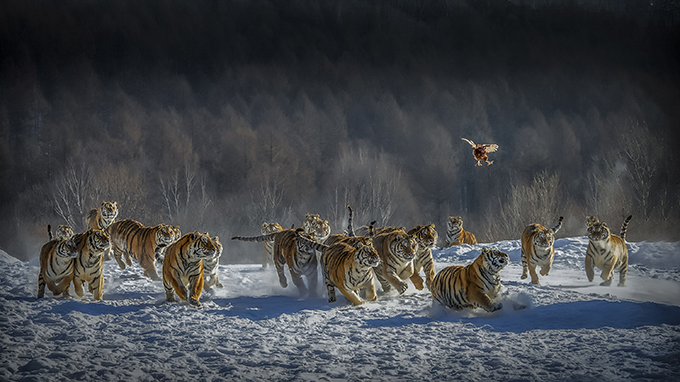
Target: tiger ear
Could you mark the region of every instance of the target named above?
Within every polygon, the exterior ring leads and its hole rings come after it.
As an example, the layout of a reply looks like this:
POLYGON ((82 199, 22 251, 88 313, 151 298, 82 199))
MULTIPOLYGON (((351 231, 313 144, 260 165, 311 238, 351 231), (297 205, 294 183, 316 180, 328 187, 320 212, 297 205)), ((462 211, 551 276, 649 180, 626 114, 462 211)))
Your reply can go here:
POLYGON ((198 232, 193 232, 191 238, 193 240, 197 240, 200 235, 200 233, 198 232))

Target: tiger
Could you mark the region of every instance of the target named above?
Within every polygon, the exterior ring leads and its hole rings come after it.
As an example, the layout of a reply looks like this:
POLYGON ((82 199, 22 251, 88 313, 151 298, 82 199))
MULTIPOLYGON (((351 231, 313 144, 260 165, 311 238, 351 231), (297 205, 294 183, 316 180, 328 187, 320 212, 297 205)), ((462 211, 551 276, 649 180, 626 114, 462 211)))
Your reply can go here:
POLYGON ((437 301, 443 305, 456 310, 479 307, 488 312, 496 311, 502 308, 502 303, 494 301, 499 297, 502 288, 499 273, 509 262, 509 255, 498 250, 484 247, 482 252, 472 263, 465 266, 452 266, 442 269, 434 278, 430 290, 433 297, 433 302, 437 301))
POLYGON ((335 287, 339 290, 344 296, 356 306, 366 303, 360 296, 358 292, 364 290, 366 299, 374 302, 377 298, 374 280, 374 269, 380 265, 380 259, 372 244, 372 239, 364 237, 356 237, 352 244, 345 242, 338 242, 329 246, 323 250, 321 258, 322 273, 327 289, 329 303, 336 302, 335 287))
POLYGON ((48 242, 42 246, 40 254, 40 269, 38 277, 38 288, 37 299, 44 297, 45 289, 45 285, 56 296, 61 294, 68 297, 70 285, 73 279, 74 269, 74 260, 78 255, 78 247, 74 241, 70 239, 55 239, 48 242))
POLYGON ((381 264, 374 269, 375 274, 382 287, 384 292, 390 292, 392 285, 396 288, 399 294, 403 294, 408 286, 403 280, 409 279, 414 274, 414 266, 413 261, 417 247, 417 243, 414 237, 407 234, 404 230, 396 229, 395 230, 381 233, 373 237, 373 245, 381 260, 381 264))
POLYGON ((316 214, 307 214, 303 222, 302 227, 303 228, 305 232, 309 233, 311 230, 312 225, 317 221, 320 220, 320 215, 316 214))
MULTIPOLYGON (((273 247, 274 241, 272 240, 270 241, 266 241, 263 243, 263 247, 262 268, 266 268, 273 263, 273 247)), ((266 235, 277 232, 283 230, 282 226, 277 222, 271 223, 264 222, 262 226, 261 231, 262 235, 266 235)))
POLYGON ((619 281, 618 286, 625 286, 628 268, 629 255, 625 240, 628 225, 633 215, 629 215, 624 221, 621 228, 620 237, 611 233, 605 222, 591 221, 587 230, 588 232, 589 242, 586 253, 585 264, 585 269, 589 282, 592 282, 594 278, 594 266, 602 270, 601 277, 604 281, 599 285, 604 286, 610 286, 613 279, 613 271, 618 269, 619 275, 619 281))
POLYGON ((284 265, 287 264, 294 284, 297 286, 301 296, 306 296, 308 293, 308 289, 305 285, 301 276, 306 276, 309 289, 315 290, 317 282, 317 270, 318 264, 315 250, 308 245, 301 244, 298 239, 298 235, 302 235, 308 238, 309 241, 315 242, 313 235, 305 233, 303 228, 297 229, 286 229, 267 235, 252 237, 242 237, 238 236, 232 237, 232 240, 237 240, 255 242, 262 242, 274 240, 273 257, 279 280, 281 287, 286 288, 288 284, 284 271, 284 265))
MULTIPOLYGON (((74 235, 74 231, 70 225, 59 225, 57 230, 56 233, 56 238, 59 239, 69 239, 74 235)), ((52 229, 51 231, 51 226, 49 223, 47 227, 48 232, 48 236, 50 241, 53 240, 52 229)))
POLYGON ((423 290, 423 280, 419 273, 422 268, 425 274, 425 284, 429 290, 435 274, 434 264, 431 249, 435 247, 438 234, 437 234, 434 223, 429 225, 418 225, 407 232, 408 235, 415 238, 417 245, 416 255, 413 261, 413 265, 414 269, 413 274, 410 278, 417 290, 423 290))
POLYGON ((320 219, 316 219, 316 220, 309 224, 308 228, 304 228, 304 232, 313 235, 314 239, 317 243, 322 243, 330 235, 331 231, 330 225, 328 221, 320 219))
POLYGON ((218 270, 220 258, 223 251, 223 247, 220 241, 218 236, 211 239, 216 248, 216 252, 214 256, 210 258, 203 259, 204 277, 204 289, 206 292, 210 290, 213 285, 219 288, 223 287, 218 278, 218 270))
POLYGON ((177 231, 171 226, 164 224, 160 224, 153 227, 147 227, 136 221, 129 219, 125 219, 114 223, 109 226, 108 231, 114 257, 121 269, 126 269, 126 264, 122 258, 124 254, 127 265, 132 266, 132 258, 136 259, 144 270, 144 275, 154 280, 160 280, 154 262, 156 259, 156 249, 159 247, 165 247, 175 242, 177 231))
POLYGON ((562 225, 563 217, 560 216, 557 224, 553 228, 549 229, 537 223, 527 226, 522 233, 521 238, 521 259, 523 269, 521 279, 526 279, 530 273, 532 283, 540 285, 539 279, 536 270, 536 265, 541 267, 540 273, 543 277, 548 275, 554 259, 554 243, 555 239, 554 234, 558 232, 562 225))
POLYGON ((103 294, 104 278, 102 273, 103 265, 103 254, 110 248, 110 241, 108 236, 103 231, 96 229, 91 229, 85 232, 77 234, 72 239, 78 247, 78 255, 75 260, 73 284, 75 293, 80 297, 83 297, 83 287, 86 281, 88 284, 88 291, 93 294, 95 300, 103 300, 103 294))
MULTIPOLYGON (((163 243, 157 246, 154 252, 155 258, 158 263, 162 265, 165 250, 169 244, 166 244, 167 241, 164 241, 163 243)), ((179 240, 182 236, 181 230, 179 225, 175 225, 173 226, 169 226, 171 230, 173 237, 172 242, 179 240)))
POLYGON ((99 208, 95 208, 89 211, 85 219, 86 229, 95 229, 104 230, 110 226, 114 221, 118 214, 117 202, 110 202, 104 201, 99 208))
POLYGON ((193 232, 185 235, 167 248, 162 268, 162 278, 167 302, 175 302, 175 294, 183 301, 188 301, 193 306, 198 307, 202 306, 199 300, 204 284, 204 271, 203 260, 211 258, 217 254, 218 250, 208 233, 193 232))
POLYGON ((458 216, 450 216, 447 223, 447 229, 445 245, 444 247, 447 248, 456 245, 466 244, 473 245, 478 243, 476 238, 474 234, 463 229, 463 221, 462 217, 458 216))

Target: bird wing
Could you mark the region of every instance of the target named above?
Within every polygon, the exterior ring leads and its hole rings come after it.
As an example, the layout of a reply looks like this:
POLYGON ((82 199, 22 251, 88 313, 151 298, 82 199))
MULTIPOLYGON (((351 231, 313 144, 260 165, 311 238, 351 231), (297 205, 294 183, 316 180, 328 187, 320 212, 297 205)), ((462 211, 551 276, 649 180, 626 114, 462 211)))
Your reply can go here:
POLYGON ((500 147, 496 144, 484 144, 483 147, 485 148, 485 152, 488 153, 495 152, 500 147))
POLYGON ((476 147, 476 144, 472 141, 465 138, 460 138, 463 140, 469 143, 473 148, 476 147))

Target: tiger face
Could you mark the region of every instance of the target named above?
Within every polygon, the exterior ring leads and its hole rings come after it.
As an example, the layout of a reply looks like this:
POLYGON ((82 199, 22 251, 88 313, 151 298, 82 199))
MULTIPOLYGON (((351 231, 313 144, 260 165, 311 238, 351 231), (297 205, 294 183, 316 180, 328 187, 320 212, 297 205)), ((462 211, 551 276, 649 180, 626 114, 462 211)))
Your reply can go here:
POLYGON ((369 239, 366 241, 360 241, 355 245, 356 251, 354 257, 355 263, 361 267, 370 268, 377 267, 380 263, 380 258, 373 246, 371 240, 369 239))
POLYGON ((88 244, 90 248, 90 251, 97 253, 101 252, 101 254, 105 250, 110 246, 110 241, 109 236, 104 233, 103 231, 99 230, 91 230, 88 239, 88 244))
POLYGON ((330 236, 331 231, 330 226, 327 220, 318 219, 311 225, 311 229, 310 233, 314 236, 315 240, 320 243, 324 242, 327 237, 330 236))
POLYGON ((499 272, 509 263, 509 257, 507 254, 496 249, 487 248, 483 248, 482 253, 484 256, 484 267, 490 272, 495 274, 499 272))
POLYGON ((158 228, 155 234, 155 238, 157 246, 161 247, 165 247, 173 243, 179 239, 178 235, 180 235, 179 226, 172 226, 164 224, 159 224, 158 228))
POLYGON ((214 243, 210 238, 208 233, 202 234, 198 232, 193 232, 191 238, 191 249, 188 253, 188 258, 194 260, 200 260, 213 257, 217 254, 218 250, 214 243))
POLYGON ((405 235, 397 235, 394 240, 392 248, 394 255, 403 260, 408 261, 413 260, 415 256, 418 245, 415 236, 405 235))
POLYGON ((118 214, 117 203, 118 202, 103 202, 101 206, 100 207, 100 213, 102 218, 107 221, 111 221, 116 218, 118 214))
POLYGON ((59 225, 57 230, 56 233, 56 237, 59 239, 69 239, 74 236, 74 232, 71 226, 69 225, 59 225))
POLYGON ((554 236, 551 231, 547 230, 540 230, 533 236, 533 242, 534 246, 539 247, 537 248, 545 249, 549 248, 553 246, 555 240, 554 236))
POLYGON ((409 234, 414 235, 416 241, 420 249, 431 249, 435 247, 435 243, 437 239, 437 233, 435 229, 435 224, 416 227, 416 231, 409 231, 409 234))
POLYGON ((296 240, 295 243, 297 250, 299 254, 315 254, 316 251, 311 244, 315 241, 314 236, 303 231, 297 231, 296 234, 303 237, 307 239, 307 241, 303 240, 296 240))
POLYGON ((605 242, 610 239, 611 233, 605 222, 596 222, 588 227, 587 232, 588 230, 588 236, 590 241, 594 243, 605 242))
POLYGON ((461 216, 450 216, 448 220, 447 227, 449 231, 457 231, 463 228, 463 220, 461 216))
POLYGON ((261 231, 262 235, 267 235, 278 232, 283 230, 282 226, 280 224, 276 223, 270 223, 264 222, 262 226, 261 231))
POLYGON ((65 259, 73 259, 77 257, 79 253, 78 247, 76 243, 69 239, 58 239, 58 244, 57 244, 54 252, 57 257, 65 259))
POLYGON ((320 220, 320 215, 316 214, 307 214, 303 222, 303 228, 305 232, 310 233, 312 229, 312 227, 316 221, 320 220))

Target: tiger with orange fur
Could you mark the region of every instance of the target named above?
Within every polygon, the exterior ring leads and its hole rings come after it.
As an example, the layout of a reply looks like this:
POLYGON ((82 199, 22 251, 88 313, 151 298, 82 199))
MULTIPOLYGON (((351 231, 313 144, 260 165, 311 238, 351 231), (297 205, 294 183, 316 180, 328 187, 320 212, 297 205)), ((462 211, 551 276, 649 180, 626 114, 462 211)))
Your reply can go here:
POLYGON ((313 245, 307 244, 297 239, 299 235, 306 237, 309 241, 318 245, 314 239, 313 235, 304 232, 303 228, 296 229, 287 229, 267 235, 263 235, 254 237, 244 237, 238 236, 232 237, 232 240, 237 240, 253 242, 262 242, 274 240, 273 253, 273 257, 281 287, 286 288, 288 283, 284 270, 284 265, 288 265, 292 280, 298 289, 302 297, 306 296, 310 289, 315 290, 318 281, 317 270, 318 264, 316 254, 316 250, 313 245), (302 276, 306 276, 308 286, 305 286, 302 276))
POLYGON ((399 294, 403 294, 408 287, 407 283, 403 281, 412 277, 414 272, 414 266, 413 261, 417 247, 417 243, 414 236, 407 234, 403 229, 394 229, 394 230, 381 233, 373 237, 373 245, 380 258, 381 264, 374 269, 376 277, 380 283, 384 292, 389 292, 393 285, 399 294))
MULTIPOLYGON (((69 239, 74 236, 74 232, 71 226, 69 225, 59 225, 57 229, 55 234, 57 239, 69 239)), ((53 240, 52 230, 51 229, 51 225, 48 224, 47 228, 49 240, 53 240)))
POLYGON ((74 263, 74 272, 73 283, 75 293, 80 297, 84 297, 83 287, 87 281, 88 284, 88 291, 93 294, 95 300, 103 300, 104 275, 102 271, 103 267, 103 256, 110 246, 110 241, 108 236, 102 231, 98 229, 91 229, 85 232, 75 235, 72 240, 78 245, 78 255, 74 263))
POLYGON ((201 307, 200 297, 204 284, 204 273, 203 260, 214 257, 218 250, 207 233, 193 232, 185 235, 167 248, 162 268, 163 284, 166 295, 166 301, 175 302, 175 294, 183 301, 188 301, 192 306, 201 307))
POLYGON ((436 246, 437 234, 434 223, 429 225, 418 225, 407 232, 407 234, 415 238, 417 245, 416 255, 413 261, 413 265, 414 269, 413 274, 410 278, 417 290, 423 290, 423 280, 419 273, 422 268, 425 275, 425 284, 429 290, 435 274, 435 269, 431 250, 436 246))
POLYGON ((74 260, 78 255, 78 247, 74 241, 70 239, 55 239, 48 242, 42 246, 39 259, 40 261, 40 269, 38 277, 38 288, 37 299, 44 297, 45 289, 45 285, 56 296, 58 295, 69 296, 69 291, 70 285, 73 279, 74 269, 74 260))
MULTIPOLYGON (((380 258, 374 248, 370 238, 362 237, 353 237, 351 241, 339 241, 329 246, 325 246, 316 250, 322 250, 321 262, 322 273, 327 289, 329 303, 336 302, 335 287, 350 301, 356 306, 366 303, 359 295, 360 290, 364 290, 366 299, 374 302, 377 298, 374 281, 374 270, 380 263, 380 258)), ((309 239, 301 238, 299 240, 304 241, 309 239)))
POLYGON ((604 286, 610 286, 613 279, 613 271, 618 269, 619 275, 619 281, 618 286, 625 286, 628 269, 629 255, 625 240, 628 225, 633 215, 629 215, 623 222, 619 236, 612 234, 610 230, 604 222, 600 222, 596 217, 588 217, 588 234, 589 242, 586 253, 585 264, 586 275, 591 283, 594 278, 594 267, 602 269, 601 277, 604 281, 599 285, 604 286))
POLYGON ((482 252, 472 263, 465 266, 452 266, 442 269, 434 278, 430 290, 433 297, 433 301, 437 301, 443 305, 456 310, 479 307, 490 313, 503 308, 502 303, 496 302, 502 289, 499 273, 509 262, 509 255, 498 250, 484 247, 482 252))
POLYGON ((448 248, 454 245, 459 245, 464 244, 473 245, 478 243, 476 238, 474 234, 463 229, 463 220, 461 216, 450 216, 447 222, 447 226, 446 241, 444 247, 448 248))
POLYGON ((108 228, 109 236, 114 256, 120 268, 125 270, 126 264, 131 266, 133 258, 137 260, 139 264, 144 270, 144 275, 154 280, 160 280, 154 262, 156 258, 158 248, 168 246, 177 240, 177 230, 172 226, 162 224, 152 227, 147 227, 136 221, 130 219, 126 219, 114 223, 108 228), (125 262, 123 262, 122 256, 125 256, 125 262))
POLYGON ((522 233, 521 238, 521 257, 523 272, 520 279, 526 279, 530 275, 532 284, 540 284, 536 269, 537 265, 541 267, 540 273, 543 277, 548 275, 554 260, 554 255, 555 251, 554 247, 555 235, 561 227, 564 218, 561 215, 558 222, 553 228, 549 229, 537 223, 527 226, 522 233))

